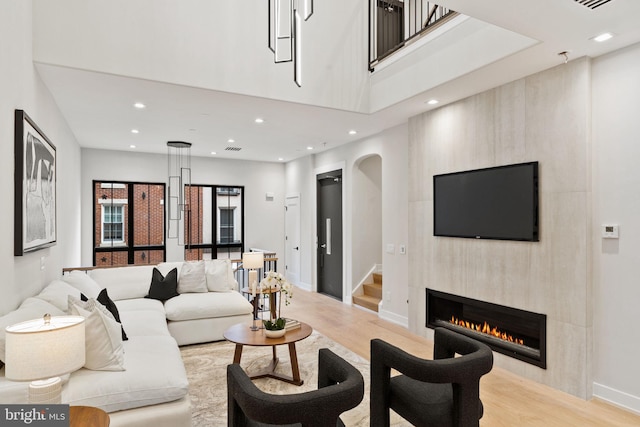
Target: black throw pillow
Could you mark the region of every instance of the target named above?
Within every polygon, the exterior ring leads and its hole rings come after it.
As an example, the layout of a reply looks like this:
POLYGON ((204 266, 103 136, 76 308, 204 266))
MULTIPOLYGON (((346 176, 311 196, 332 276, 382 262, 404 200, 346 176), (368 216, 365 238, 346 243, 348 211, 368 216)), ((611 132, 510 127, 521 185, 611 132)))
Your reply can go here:
POLYGON ((177 288, 178 277, 177 268, 172 269, 166 276, 163 276, 161 272, 156 268, 154 266, 149 293, 145 298, 156 299, 164 302, 169 299, 179 295, 177 288))
MULTIPOLYGON (((120 319, 119 312, 117 308, 115 303, 109 298, 107 290, 105 287, 99 294, 97 298, 97 301, 104 305, 107 309, 113 316, 117 322, 121 324, 121 321, 120 319)), ((122 326, 121 325, 122 335, 122 340, 124 341, 129 340, 122 326)))

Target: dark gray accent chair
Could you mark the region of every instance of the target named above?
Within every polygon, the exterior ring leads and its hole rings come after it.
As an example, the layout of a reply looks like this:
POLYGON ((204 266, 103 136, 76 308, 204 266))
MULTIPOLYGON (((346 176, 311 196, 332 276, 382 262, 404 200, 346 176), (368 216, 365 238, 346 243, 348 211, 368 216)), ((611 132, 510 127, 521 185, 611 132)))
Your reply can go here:
POLYGON ((227 368, 228 408, 228 426, 240 427, 249 426, 284 426, 325 427, 344 426, 339 417, 342 413, 357 406, 364 398, 364 380, 362 374, 349 363, 328 349, 324 348, 319 350, 318 359, 318 389, 297 394, 281 395, 268 394, 258 389, 239 364, 230 364, 227 368))
POLYGON ((390 426, 390 408, 414 426, 423 427, 464 427, 479 426, 479 421, 483 414, 483 406, 479 396, 480 378, 492 370, 493 360, 493 353, 487 345, 461 334, 442 328, 435 328, 433 360, 418 358, 380 339, 372 339, 371 344, 371 374, 370 427, 390 426), (391 377, 391 369, 397 370, 401 375, 391 377))

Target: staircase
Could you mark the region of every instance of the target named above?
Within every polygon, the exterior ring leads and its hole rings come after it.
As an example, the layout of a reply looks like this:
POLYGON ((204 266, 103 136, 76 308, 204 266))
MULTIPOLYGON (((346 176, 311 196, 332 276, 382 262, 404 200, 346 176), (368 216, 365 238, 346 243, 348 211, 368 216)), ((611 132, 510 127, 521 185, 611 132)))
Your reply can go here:
POLYGON ((382 274, 378 273, 373 273, 373 283, 366 283, 362 286, 364 293, 363 295, 353 295, 352 300, 354 305, 358 305, 373 311, 378 312, 378 305, 382 298, 382 274))

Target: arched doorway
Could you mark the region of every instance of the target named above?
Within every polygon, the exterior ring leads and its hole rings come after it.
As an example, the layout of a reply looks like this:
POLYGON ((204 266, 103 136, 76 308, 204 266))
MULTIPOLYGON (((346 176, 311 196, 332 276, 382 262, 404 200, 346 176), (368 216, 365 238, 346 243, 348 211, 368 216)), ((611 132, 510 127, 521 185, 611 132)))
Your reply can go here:
MULTIPOLYGON (((353 177, 352 208, 352 275, 351 280, 353 290, 371 280, 373 272, 381 272, 383 255, 382 230, 382 157, 375 154, 360 159, 354 164, 353 177)), ((364 306, 377 312, 377 304, 381 295, 376 294, 369 304, 364 306)), ((361 289, 358 293, 368 293, 366 289, 361 289)))

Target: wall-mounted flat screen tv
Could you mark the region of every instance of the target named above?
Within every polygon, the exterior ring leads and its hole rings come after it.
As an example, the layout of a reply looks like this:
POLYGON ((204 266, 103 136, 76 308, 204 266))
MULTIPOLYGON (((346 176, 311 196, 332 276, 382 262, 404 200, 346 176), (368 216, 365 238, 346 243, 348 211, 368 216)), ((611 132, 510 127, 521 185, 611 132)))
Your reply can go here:
POLYGON ((538 202, 538 162, 517 164, 437 175, 433 176, 434 204, 434 236, 529 241, 539 241, 538 202))

